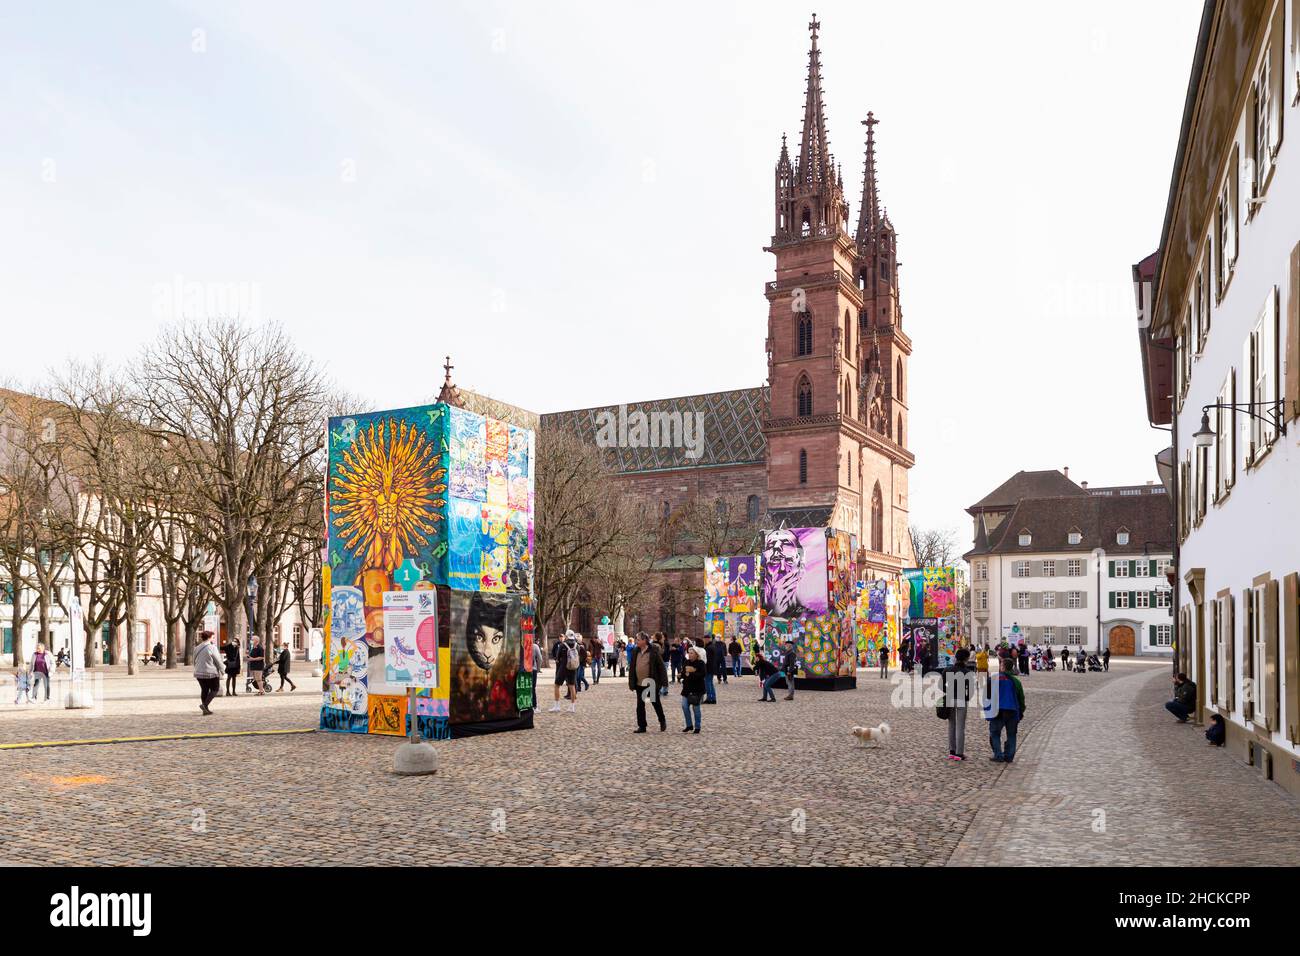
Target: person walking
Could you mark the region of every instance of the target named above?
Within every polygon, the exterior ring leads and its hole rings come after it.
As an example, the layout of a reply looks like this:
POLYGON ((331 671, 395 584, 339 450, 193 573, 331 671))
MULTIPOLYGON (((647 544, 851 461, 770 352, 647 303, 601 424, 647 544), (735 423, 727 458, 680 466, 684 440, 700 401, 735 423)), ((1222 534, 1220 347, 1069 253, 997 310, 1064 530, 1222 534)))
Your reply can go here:
POLYGON ((195 650, 194 656, 193 673, 200 686, 200 711, 205 716, 212 715, 209 705, 219 692, 223 667, 221 655, 216 646, 213 633, 205 630, 200 636, 200 642, 195 650))
POLYGON ((636 693, 637 703, 636 710, 637 728, 634 733, 647 733, 646 700, 650 698, 659 721, 661 732, 666 731, 666 719, 660 699, 662 689, 666 686, 668 678, 667 671, 659 645, 650 642, 645 633, 637 634, 636 644, 632 651, 629 669, 629 687, 636 693))
POLYGON ((264 674, 265 666, 265 651, 258 636, 254 635, 249 649, 248 664, 248 678, 257 689, 257 693, 260 697, 265 694, 264 674))
POLYGON ((698 648, 690 647, 687 651, 683 669, 682 690, 682 707, 685 723, 684 732, 700 733, 702 726, 701 703, 705 687, 705 678, 706 662, 702 659, 698 648), (695 720, 692 724, 692 713, 695 720))
POLYGON ((744 649, 740 642, 734 636, 727 649, 731 656, 731 665, 732 675, 738 679, 742 675, 742 660, 744 649))
POLYGON ((589 659, 591 663, 592 681, 593 684, 599 684, 603 662, 603 648, 600 642, 599 638, 592 638, 589 649, 589 659))
POLYGON ((1028 650, 1026 643, 1022 640, 1018 646, 1018 660, 1021 674, 1028 675, 1030 671, 1030 662, 1028 650))
POLYGON ((985 719, 989 721, 990 743, 993 752, 990 758, 993 762, 1012 763, 1015 755, 1018 726, 1025 710, 1025 701, 1023 687, 1014 670, 1014 662, 1007 656, 1000 661, 1003 666, 992 679, 992 687, 985 709, 985 719), (1001 741, 1005 732, 1005 748, 1001 741))
POLYGON ((880 679, 888 679, 889 663, 889 648, 887 643, 882 643, 878 652, 880 672, 880 679))
POLYGON ((1072 670, 1072 660, 1069 655, 1068 650, 1064 645, 1061 651, 1062 668, 1065 670, 1072 670))
POLYGON ((964 751, 966 718, 971 694, 971 685, 976 673, 969 665, 969 648, 959 648, 956 653, 954 664, 944 669, 944 705, 947 711, 948 736, 950 749, 948 759, 961 762, 966 759, 964 751))
POLYGON ((276 667, 280 682, 276 692, 283 692, 286 681, 289 685, 291 692, 296 691, 296 685, 289 676, 291 661, 291 654, 287 645, 281 643, 276 662, 276 667))
POLYGON ((728 681, 730 669, 728 665, 727 656, 728 652, 726 644, 721 637, 715 637, 713 642, 717 645, 715 681, 719 680, 725 685, 728 681))
POLYGON ((1111 655, 1111 650, 1109 646, 1107 646, 1104 651, 1102 656, 1103 660, 1103 670, 1108 672, 1111 655))
POLYGON ((30 665, 31 679, 31 699, 35 702, 38 688, 43 682, 44 686, 44 700, 48 701, 50 697, 50 679, 54 666, 54 659, 46 649, 44 643, 38 642, 30 665))
POLYGON ((14 669, 15 691, 15 705, 27 702, 29 698, 30 680, 30 676, 28 671, 20 666, 14 669))
POLYGON ((579 658, 578 649, 570 631, 562 640, 558 641, 552 655, 556 665, 554 684, 554 703, 549 712, 558 712, 562 710, 560 695, 562 687, 567 687, 566 695, 569 701, 568 711, 576 714, 576 682, 579 658))
POLYGON ((236 637, 220 648, 221 652, 225 656, 226 696, 237 696, 237 680, 241 670, 241 650, 239 642, 236 637))
POLYGON ((635 638, 631 638, 625 643, 624 650, 624 656, 627 668, 630 672, 632 658, 635 650, 635 638))

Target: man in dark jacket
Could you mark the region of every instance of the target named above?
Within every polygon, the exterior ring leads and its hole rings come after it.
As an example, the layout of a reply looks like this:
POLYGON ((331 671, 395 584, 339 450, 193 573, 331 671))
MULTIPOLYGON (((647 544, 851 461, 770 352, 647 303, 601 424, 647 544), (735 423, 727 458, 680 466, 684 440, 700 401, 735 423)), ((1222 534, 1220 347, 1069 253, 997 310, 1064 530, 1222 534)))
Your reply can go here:
POLYGON ((731 669, 732 675, 737 677, 741 676, 742 670, 742 663, 743 647, 734 636, 726 649, 731 656, 731 669))
POLYGON ((646 634, 642 632, 637 635, 636 644, 632 652, 628 674, 630 687, 637 696, 636 714, 638 727, 635 733, 647 733, 646 698, 650 698, 659 721, 661 732, 666 731, 666 720, 660 699, 660 693, 667 684, 667 670, 661 653, 656 645, 651 644, 646 634))
POLYGON ((1185 673, 1180 672, 1173 678, 1174 684, 1174 699, 1166 703, 1166 709, 1177 718, 1180 723, 1186 723, 1196 707, 1197 693, 1196 684, 1188 678, 1185 673))
POLYGON ((291 692, 296 691, 296 686, 289 676, 291 663, 291 654, 287 645, 281 644, 279 653, 276 664, 278 674, 280 681, 277 691, 282 692, 286 682, 289 684, 291 692))
POLYGON ((703 704, 716 704, 716 695, 715 680, 721 676, 724 665, 725 655, 721 642, 710 635, 706 637, 705 651, 706 663, 706 694, 703 704))

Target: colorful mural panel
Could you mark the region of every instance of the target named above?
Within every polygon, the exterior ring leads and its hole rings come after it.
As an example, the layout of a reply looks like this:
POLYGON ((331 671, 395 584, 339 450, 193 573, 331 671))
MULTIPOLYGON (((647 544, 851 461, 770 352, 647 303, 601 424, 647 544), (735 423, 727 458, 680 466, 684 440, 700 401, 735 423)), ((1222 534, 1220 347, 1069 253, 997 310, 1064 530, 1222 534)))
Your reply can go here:
POLYGON ((763 608, 769 613, 777 617, 820 616, 828 611, 827 539, 825 528, 801 528, 770 531, 766 533, 761 563, 763 608))
POLYGON ((516 716, 516 682, 522 644, 521 598, 513 595, 452 591, 450 595, 450 622, 452 681, 450 716, 452 724, 512 718, 516 716))
POLYGON ((738 555, 724 559, 727 563, 727 611, 732 612, 752 612, 758 609, 758 570, 759 564, 757 556, 747 555, 738 555))

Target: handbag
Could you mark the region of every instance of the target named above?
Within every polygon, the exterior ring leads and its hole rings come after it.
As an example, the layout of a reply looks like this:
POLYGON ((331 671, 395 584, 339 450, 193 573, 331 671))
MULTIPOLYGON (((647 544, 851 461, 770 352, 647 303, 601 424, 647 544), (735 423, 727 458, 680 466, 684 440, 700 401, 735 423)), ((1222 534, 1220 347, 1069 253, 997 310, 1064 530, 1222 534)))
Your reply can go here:
POLYGON ((941 720, 947 720, 950 715, 950 708, 941 705, 936 708, 936 716, 941 720))
POLYGON ((701 703, 703 695, 701 694, 685 694, 686 702, 692 706, 699 706, 701 703))

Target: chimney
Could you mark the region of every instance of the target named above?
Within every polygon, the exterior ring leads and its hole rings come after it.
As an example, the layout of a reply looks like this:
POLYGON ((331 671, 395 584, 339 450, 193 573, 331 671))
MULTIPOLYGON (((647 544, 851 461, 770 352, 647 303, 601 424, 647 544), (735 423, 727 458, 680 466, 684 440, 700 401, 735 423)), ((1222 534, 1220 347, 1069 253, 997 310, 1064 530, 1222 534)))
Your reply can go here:
POLYGON ((1088 487, 1088 483, 1089 482, 1085 481, 1081 483, 1081 487, 1086 490, 1088 487))
POLYGON ((1064 472, 1064 476, 1067 480, 1069 477, 1069 467, 1065 466, 1063 470, 1064 472))

